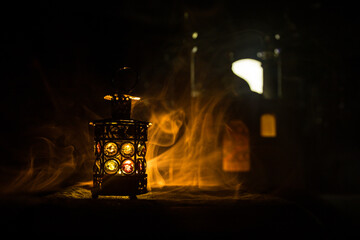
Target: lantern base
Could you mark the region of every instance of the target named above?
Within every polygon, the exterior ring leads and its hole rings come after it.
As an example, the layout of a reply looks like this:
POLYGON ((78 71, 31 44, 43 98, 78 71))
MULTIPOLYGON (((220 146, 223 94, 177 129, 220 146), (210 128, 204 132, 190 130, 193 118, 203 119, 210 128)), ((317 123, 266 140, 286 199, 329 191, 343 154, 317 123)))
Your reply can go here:
POLYGON ((108 176, 101 177, 97 175, 94 175, 94 186, 91 191, 92 193, 92 198, 96 198, 100 195, 109 195, 124 196, 128 196, 132 199, 136 198, 136 194, 137 195, 143 194, 148 192, 147 187, 147 174, 141 174, 143 175, 129 176, 120 176, 116 175, 108 176))

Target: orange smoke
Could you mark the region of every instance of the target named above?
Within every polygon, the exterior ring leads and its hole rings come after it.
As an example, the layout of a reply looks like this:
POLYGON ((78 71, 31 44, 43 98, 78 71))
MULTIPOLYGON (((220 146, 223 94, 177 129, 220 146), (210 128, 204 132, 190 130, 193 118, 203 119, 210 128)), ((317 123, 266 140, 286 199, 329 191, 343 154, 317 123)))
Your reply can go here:
POLYGON ((226 176, 222 170, 222 144, 221 137, 223 133, 225 122, 225 114, 227 110, 227 104, 225 100, 225 93, 217 93, 217 95, 207 98, 193 98, 190 109, 179 108, 175 109, 169 107, 166 103, 162 102, 162 110, 152 111, 150 120, 153 124, 149 129, 149 136, 147 157, 148 167, 148 178, 150 187, 177 186, 190 186, 203 187, 224 185, 224 182, 232 184, 229 179, 225 180, 226 176))
POLYGON ((74 172, 76 165, 74 157, 74 146, 57 147, 55 143, 44 137, 40 137, 35 140, 36 141, 30 149, 29 158, 29 166, 19 174, 11 186, 12 189, 30 192, 44 191, 55 188, 60 183, 68 177, 74 172), (40 166, 36 164, 41 164, 40 166))
POLYGON ((74 127, 69 128, 65 126, 46 125, 32 130, 34 136, 30 137, 31 141, 26 158, 27 164, 24 168, 18 171, 17 175, 2 191, 9 193, 24 192, 44 192, 60 190, 61 188, 75 183, 78 181, 91 176, 91 167, 93 163, 92 158, 91 146, 89 146, 88 132, 76 124, 80 124, 74 121, 73 125, 78 127, 78 131, 74 131, 74 127))
MULTIPOLYGON (((219 92, 208 97, 202 97, 192 98, 190 106, 183 104, 178 107, 170 106, 169 102, 161 99, 154 103, 151 99, 145 100, 141 104, 133 106, 135 111, 150 111, 149 120, 152 124, 148 131, 147 165, 148 183, 149 188, 160 188, 166 186, 187 186, 200 187, 225 186, 238 187, 239 182, 234 175, 229 176, 224 170, 228 170, 223 166, 223 137, 227 134, 226 115, 229 103, 226 99, 226 92, 219 92)), ((93 141, 89 135, 87 121, 72 122, 72 127, 60 126, 43 126, 40 130, 34 130, 37 136, 31 145, 28 157, 28 165, 9 186, 8 191, 23 191, 28 192, 53 191, 65 186, 81 183, 87 185, 91 184, 92 172, 94 157, 92 146, 93 141)), ((231 150, 231 142, 227 142, 227 148, 231 150)))

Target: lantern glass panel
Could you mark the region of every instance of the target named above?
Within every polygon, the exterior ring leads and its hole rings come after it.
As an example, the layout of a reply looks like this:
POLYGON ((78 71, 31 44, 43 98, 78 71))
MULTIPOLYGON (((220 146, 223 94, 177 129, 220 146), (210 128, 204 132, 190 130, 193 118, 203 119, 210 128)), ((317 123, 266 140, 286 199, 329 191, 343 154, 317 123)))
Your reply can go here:
POLYGON ((112 142, 109 142, 105 144, 104 148, 104 152, 106 156, 110 157, 116 155, 118 151, 118 147, 117 147, 116 143, 112 142))
POLYGON ((122 168, 123 173, 127 174, 131 174, 133 173, 135 169, 135 165, 133 161, 129 159, 124 161, 123 162, 121 166, 121 170, 122 168))
POLYGON ((106 161, 104 165, 104 169, 107 174, 114 174, 118 171, 119 167, 119 163, 114 159, 109 159, 111 160, 106 161))
POLYGON ((135 151, 134 145, 132 143, 128 142, 125 143, 121 145, 121 150, 120 150, 122 155, 125 157, 130 157, 134 155, 135 151))

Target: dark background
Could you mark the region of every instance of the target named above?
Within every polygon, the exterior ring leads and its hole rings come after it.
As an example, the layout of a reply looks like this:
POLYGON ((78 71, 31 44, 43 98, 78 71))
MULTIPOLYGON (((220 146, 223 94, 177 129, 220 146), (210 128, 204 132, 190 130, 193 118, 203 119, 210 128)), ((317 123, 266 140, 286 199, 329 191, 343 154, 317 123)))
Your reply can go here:
POLYGON ((326 4, 319 1, 309 3, 300 1, 282 4, 268 2, 256 4, 239 1, 154 1, 148 2, 126 1, 109 5, 102 3, 77 4, 54 3, 23 5, 9 5, 1 8, 1 118, 2 122, 1 147, 1 177, 4 187, 22 169, 28 168, 32 152, 37 151, 39 165, 60 160, 53 155, 69 146, 73 146, 69 154, 75 156, 75 166, 79 172, 72 170, 66 175, 65 180, 77 181, 91 178, 91 174, 79 170, 90 169, 92 164, 85 160, 89 153, 89 140, 87 125, 90 120, 108 117, 109 113, 102 100, 103 96, 111 91, 111 77, 117 68, 130 65, 139 71, 141 78, 133 94, 147 98, 152 98, 160 94, 165 85, 169 88, 164 98, 176 106, 189 94, 189 54, 193 45, 198 45, 196 76, 203 89, 210 90, 219 87, 217 79, 229 65, 228 53, 233 51, 235 58, 247 56, 256 57, 256 53, 265 49, 264 39, 269 38, 272 45, 281 50, 282 68, 282 97, 276 101, 279 117, 279 140, 264 142, 268 153, 278 160, 267 165, 275 173, 272 190, 286 181, 280 173, 296 168, 296 176, 286 188, 315 193, 360 193, 360 164, 357 143, 359 128, 357 119, 359 79, 358 73, 359 57, 359 16, 354 6, 343 4, 326 4), (200 35, 196 41, 190 37, 195 30, 200 35), (50 152, 53 159, 40 158, 50 152), (45 138, 51 142, 46 144, 40 138, 45 138), (56 150, 46 150, 51 144, 56 150), (277 41, 274 34, 278 34, 282 37, 277 41))

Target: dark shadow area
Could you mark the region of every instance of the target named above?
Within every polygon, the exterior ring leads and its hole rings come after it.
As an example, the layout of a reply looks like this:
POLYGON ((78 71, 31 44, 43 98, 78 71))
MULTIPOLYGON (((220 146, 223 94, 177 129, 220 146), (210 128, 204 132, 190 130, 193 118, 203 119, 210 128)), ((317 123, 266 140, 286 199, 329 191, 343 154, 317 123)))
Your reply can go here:
MULTIPOLYGON (((188 1, 122 2, 110 5, 105 4, 69 5, 64 3, 23 5, 9 4, 0 9, 1 43, 0 47, 1 71, 0 116, 2 124, 0 143, 0 205, 3 221, 1 229, 6 233, 30 233, 43 236, 48 234, 65 235, 128 236, 147 235, 167 237, 177 234, 211 234, 241 238, 245 236, 276 236, 282 238, 306 238, 316 236, 327 239, 353 238, 360 226, 360 167, 358 141, 359 44, 360 38, 358 31, 360 21, 357 9, 345 4, 331 4, 320 1, 279 3, 269 2, 244 4, 240 1, 209 1, 202 3, 188 1), (177 144, 186 143, 184 137, 193 136, 193 142, 204 140, 198 146, 200 153, 186 163, 204 167, 197 172, 198 176, 218 176, 225 184, 224 189, 184 188, 171 189, 170 182, 187 171, 172 168, 179 162, 167 162, 156 169, 160 177, 150 179, 155 186, 159 182, 165 186, 131 201, 120 197, 109 197, 91 201, 88 188, 77 185, 87 186, 92 179, 94 160, 93 136, 88 122, 109 118, 111 113, 103 98, 106 94, 113 94, 114 76, 119 67, 132 66, 138 73, 138 79, 127 82, 119 81, 114 85, 131 88, 136 83, 131 94, 143 98, 133 109, 134 117, 146 121, 155 116, 167 127, 176 122, 177 131, 156 141, 171 139, 172 144, 158 144, 157 154, 166 154, 177 144), (233 135, 236 140, 228 149, 246 146, 246 164, 234 167, 237 171, 224 170, 223 137, 226 127, 235 122, 244 127, 239 130, 246 138, 245 144, 233 135), (235 76, 230 69, 232 61, 249 58, 261 61, 264 77, 263 94, 253 92, 246 80, 235 76), (276 117, 276 137, 262 136, 261 118, 265 113, 276 117), (214 156, 211 163, 201 160, 204 155, 214 156), (162 121, 168 113, 171 121, 162 121), (195 132, 188 133, 191 123, 195 132)), ((189 156, 189 150, 171 155, 189 156)), ((194 181, 200 186, 201 178, 197 176, 194 181)))

